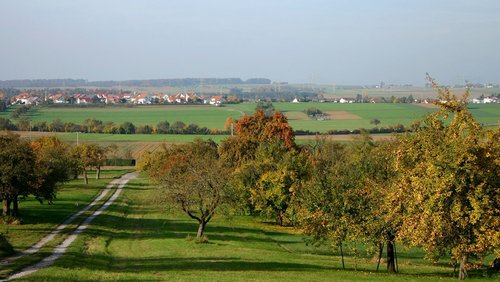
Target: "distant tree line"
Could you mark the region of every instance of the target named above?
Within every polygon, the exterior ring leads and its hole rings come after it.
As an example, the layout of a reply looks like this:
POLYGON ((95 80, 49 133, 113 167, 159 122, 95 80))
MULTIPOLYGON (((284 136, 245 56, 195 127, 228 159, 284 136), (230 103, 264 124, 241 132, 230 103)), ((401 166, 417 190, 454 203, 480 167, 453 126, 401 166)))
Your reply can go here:
POLYGON ((325 133, 319 132, 320 131, 315 131, 300 129, 294 131, 296 135, 339 135, 360 134, 367 133, 371 134, 394 133, 400 133, 409 131, 413 131, 411 128, 407 128, 401 124, 397 124, 395 125, 391 125, 383 127, 376 127, 367 129, 363 128, 350 130, 346 129, 333 129, 329 130, 325 133))
POLYGON ((210 135, 229 134, 228 130, 210 129, 194 124, 187 124, 181 121, 176 121, 172 123, 165 121, 159 122, 156 126, 150 125, 136 125, 130 122, 124 122, 119 124, 109 121, 105 122, 93 118, 87 119, 81 124, 77 124, 72 122, 65 122, 60 119, 56 119, 51 122, 42 121, 32 122, 25 117, 20 117, 15 125, 10 119, 0 117, 0 130, 8 130, 13 131, 17 130, 22 131, 57 132, 73 132, 96 133, 123 134, 189 134, 210 135))

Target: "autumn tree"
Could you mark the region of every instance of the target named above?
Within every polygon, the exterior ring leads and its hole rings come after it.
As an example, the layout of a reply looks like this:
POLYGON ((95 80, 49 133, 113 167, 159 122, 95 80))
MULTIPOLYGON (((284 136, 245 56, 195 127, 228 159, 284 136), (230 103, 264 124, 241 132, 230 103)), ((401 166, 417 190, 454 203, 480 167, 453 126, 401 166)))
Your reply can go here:
POLYGON ((335 247, 339 248, 342 260, 342 265, 344 268, 344 256, 342 246, 344 242, 348 237, 349 226, 345 216, 346 209, 345 205, 346 194, 339 178, 345 172, 344 165, 347 161, 346 150, 345 146, 339 143, 327 142, 323 140, 318 140, 316 144, 310 149, 309 156, 309 161, 312 167, 310 180, 298 191, 299 217, 299 223, 302 229, 305 234, 310 236, 313 243, 324 243, 329 242, 335 247))
POLYGON ((35 162, 35 174, 36 180, 32 193, 38 201, 47 200, 50 204, 55 199, 57 190, 57 185, 71 179, 77 169, 76 162, 72 157, 70 153, 70 149, 68 145, 56 137, 41 137, 31 142, 31 146, 36 157, 35 162))
POLYGON ((256 151, 255 159, 248 161, 236 169, 234 175, 237 180, 237 185, 243 196, 247 198, 253 210, 259 212, 267 217, 275 218, 279 225, 285 225, 287 220, 290 222, 293 216, 288 210, 293 200, 296 191, 300 189, 308 174, 308 165, 306 160, 296 149, 288 149, 282 142, 267 142, 260 144, 256 151))
POLYGON ((159 184, 159 189, 158 198, 161 204, 177 207, 183 211, 191 218, 198 222, 197 238, 202 237, 206 226, 220 207, 227 202, 230 189, 228 182, 228 174, 224 166, 224 162, 219 158, 218 147, 216 143, 211 140, 205 141, 198 139, 191 143, 180 145, 175 145, 168 147, 164 146, 162 151, 149 156, 142 164, 143 169, 159 184))
POLYGON ((267 116, 262 110, 258 110, 251 116, 244 116, 238 120, 235 121, 235 129, 237 137, 241 139, 244 142, 254 141, 259 142, 263 142, 282 141, 288 149, 295 147, 295 138, 293 130, 289 124, 287 119, 282 112, 274 112, 271 116, 267 116))
POLYGON ((96 144, 80 144, 73 149, 73 155, 77 162, 77 166, 79 171, 83 172, 83 175, 85 184, 88 184, 88 170, 95 168, 96 170, 96 179, 99 179, 101 170, 101 167, 106 159, 107 153, 109 152, 109 148, 100 146, 96 144))
POLYGON ((364 135, 346 145, 321 139, 309 147, 309 161, 312 167, 310 180, 299 190, 297 202, 299 206, 299 223, 305 234, 310 236, 310 240, 315 243, 328 243, 339 249, 344 267, 344 257, 343 246, 344 242, 352 240, 373 244, 378 252, 379 262, 383 248, 383 243, 387 241, 388 272, 396 272, 393 247, 395 232, 392 221, 386 221, 384 206, 384 196, 394 177, 390 156, 389 144, 373 142, 369 136, 364 135))
POLYGON ((399 227, 399 217, 394 216, 390 216, 391 205, 388 205, 386 199, 387 193, 397 179, 397 174, 394 168, 393 162, 394 156, 393 149, 394 145, 394 141, 373 142, 371 138, 367 135, 360 135, 362 136, 350 144, 347 154, 349 161, 349 171, 346 175, 351 175, 350 182, 355 187, 350 195, 351 209, 356 212, 350 214, 351 230, 355 237, 360 239, 366 243, 374 245, 378 253, 378 259, 377 270, 378 270, 384 246, 386 246, 386 257, 387 271, 390 273, 395 273, 399 271, 396 263, 396 233, 399 227))
POLYGON ((0 196, 3 203, 3 216, 18 216, 18 198, 27 196, 30 192, 35 182, 35 155, 28 142, 21 140, 19 135, 9 134, 0 134, 0 196), (11 203, 13 207, 11 210, 11 203))
POLYGON ((303 174, 299 165, 298 154, 294 140, 294 134, 285 116, 279 112, 275 112, 270 116, 266 115, 263 111, 259 110, 250 116, 244 116, 235 122, 235 136, 224 140, 220 147, 221 157, 228 166, 232 175, 236 181, 235 185, 238 189, 242 202, 246 203, 245 207, 251 212, 258 211, 276 216, 278 222, 284 225, 284 217, 289 206, 292 186, 298 185, 303 174))
POLYGON ((231 130, 233 127, 234 126, 232 118, 228 116, 226 119, 224 126, 224 130, 227 131, 231 131, 231 130))
POLYGON ((430 114, 413 126, 413 131, 397 139, 396 168, 400 175, 396 189, 391 193, 394 208, 393 212, 403 215, 402 224, 398 236, 406 240, 413 245, 422 246, 426 252, 428 258, 435 259, 451 253, 452 260, 460 263, 459 279, 466 279, 469 260, 475 258, 481 259, 492 252, 499 258, 500 230, 500 171, 500 129, 484 131, 472 116, 467 107, 468 91, 462 98, 458 98, 447 88, 441 88, 430 78, 431 83, 435 86, 442 101, 436 104, 441 108, 438 112, 430 114))

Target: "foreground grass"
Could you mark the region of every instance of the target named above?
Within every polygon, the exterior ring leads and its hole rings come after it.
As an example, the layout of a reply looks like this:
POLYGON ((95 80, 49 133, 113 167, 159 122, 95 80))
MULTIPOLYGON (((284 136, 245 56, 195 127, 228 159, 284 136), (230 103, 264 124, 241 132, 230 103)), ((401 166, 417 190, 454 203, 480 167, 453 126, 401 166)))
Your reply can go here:
MULTIPOLYGON (((16 225, 10 224, 0 224, 0 231, 12 246, 16 252, 20 252, 29 248, 51 232, 56 227, 69 217, 80 210, 94 199, 107 184, 114 178, 118 177, 127 172, 122 170, 104 170, 101 175, 101 180, 89 179, 89 185, 84 185, 82 179, 73 180, 63 185, 57 194, 57 198, 52 205, 45 203, 41 204, 31 197, 20 201, 19 207, 23 224, 16 225)), ((5 277, 6 275, 38 261, 49 254, 55 246, 61 242, 70 231, 75 227, 98 206, 85 212, 72 223, 67 228, 57 235, 53 241, 47 243, 38 253, 24 257, 14 261, 6 266, 0 268, 0 277, 5 277)), ((106 200, 105 197, 101 202, 106 200)))
MULTIPOLYGON (((452 268, 446 263, 431 264, 421 259, 422 255, 418 250, 400 250, 399 258, 400 274, 389 275, 382 272, 375 273, 376 265, 371 257, 362 252, 356 257, 351 254, 346 260, 347 271, 341 270, 340 256, 325 247, 319 248, 305 245, 302 236, 290 229, 263 223, 259 220, 251 217, 237 217, 232 220, 217 218, 207 226, 208 243, 198 243, 187 238, 195 235, 197 225, 182 214, 176 214, 160 209, 152 203, 156 193, 153 187, 143 178, 129 183, 120 197, 105 213, 98 217, 79 239, 69 248, 69 252, 52 266, 27 277, 24 281, 105 281, 109 280, 132 281, 270 281, 370 281, 375 280, 398 281, 457 281, 451 277, 452 268)), ((482 273, 471 273, 471 280, 482 278, 482 273)))

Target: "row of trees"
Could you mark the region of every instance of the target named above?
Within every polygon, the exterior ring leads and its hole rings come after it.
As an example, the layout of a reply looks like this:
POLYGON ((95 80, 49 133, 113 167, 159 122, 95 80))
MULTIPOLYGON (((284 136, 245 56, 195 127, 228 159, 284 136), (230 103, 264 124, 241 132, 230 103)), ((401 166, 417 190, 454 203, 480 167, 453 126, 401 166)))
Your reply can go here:
POLYGON ((88 183, 87 171, 92 168, 97 169, 96 178, 99 178, 101 166, 105 159, 109 149, 95 144, 83 144, 72 147, 55 137, 42 137, 30 142, 22 139, 17 135, 6 132, 0 134, 0 200, 3 206, 2 213, 8 223, 11 217, 17 218, 19 214, 19 200, 32 195, 41 203, 45 201, 51 204, 56 197, 57 188, 61 183, 77 177, 79 173, 83 173, 85 183, 88 183))
POLYGON ((205 135, 212 134, 227 134, 227 131, 216 129, 209 129, 206 127, 201 127, 196 124, 186 124, 181 121, 177 121, 171 124, 167 121, 161 121, 156 126, 148 125, 141 125, 137 126, 130 122, 126 122, 119 124, 110 121, 106 122, 92 118, 86 119, 82 124, 78 124, 71 122, 64 122, 60 119, 56 119, 49 123, 42 121, 33 123, 25 117, 21 117, 15 125, 11 120, 4 118, 0 118, 0 130, 11 130, 49 132, 75 132, 98 133, 123 134, 201 134, 205 135))
POLYGON ((191 217, 199 222, 198 237, 202 236, 206 225, 218 208, 229 205, 249 214, 258 214, 276 219, 277 223, 297 226, 316 243, 327 242, 339 249, 343 259, 343 245, 349 240, 360 240, 374 246, 380 259, 383 249, 387 249, 387 268, 389 272, 398 272, 395 260, 395 241, 401 241, 412 246, 420 246, 425 250, 427 258, 435 260, 450 256, 454 265, 460 264, 459 279, 467 277, 466 269, 472 267, 470 261, 481 262, 488 253, 500 258, 500 147, 500 128, 485 131, 474 119, 467 109, 466 96, 460 99, 436 85, 441 99, 448 102, 439 104, 440 111, 430 114, 413 126, 414 131, 396 137, 391 141, 376 144, 367 135, 349 144, 318 140, 314 145, 295 145, 293 131, 282 114, 277 112, 270 116, 261 111, 236 121, 236 136, 227 139, 218 146, 214 142, 198 140, 188 145, 165 147, 162 153, 146 156, 142 166, 159 185, 162 202, 177 205, 191 217))

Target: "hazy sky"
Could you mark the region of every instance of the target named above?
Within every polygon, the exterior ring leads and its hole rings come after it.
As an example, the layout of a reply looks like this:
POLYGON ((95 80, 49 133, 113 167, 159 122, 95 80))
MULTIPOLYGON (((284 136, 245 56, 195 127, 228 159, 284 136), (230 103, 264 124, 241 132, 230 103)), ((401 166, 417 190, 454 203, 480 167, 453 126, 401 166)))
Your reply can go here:
POLYGON ((200 77, 265 77, 273 80, 301 83, 371 84, 378 82, 424 84, 425 72, 430 72, 440 83, 460 83, 465 81, 500 83, 500 0, 364 0, 295 0, 157 0, 115 0, 72 0, 14 1, 0 0, 0 80, 46 78, 80 78, 92 80, 113 80, 200 77))

